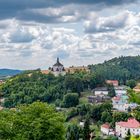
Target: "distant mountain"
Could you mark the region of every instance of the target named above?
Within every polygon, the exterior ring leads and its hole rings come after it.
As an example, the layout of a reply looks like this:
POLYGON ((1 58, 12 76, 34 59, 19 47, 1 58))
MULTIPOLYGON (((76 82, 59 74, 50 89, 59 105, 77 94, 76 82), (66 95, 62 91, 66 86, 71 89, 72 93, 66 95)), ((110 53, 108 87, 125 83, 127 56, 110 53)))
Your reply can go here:
POLYGON ((23 71, 19 70, 7 69, 0 69, 0 77, 13 76, 21 73, 23 71))

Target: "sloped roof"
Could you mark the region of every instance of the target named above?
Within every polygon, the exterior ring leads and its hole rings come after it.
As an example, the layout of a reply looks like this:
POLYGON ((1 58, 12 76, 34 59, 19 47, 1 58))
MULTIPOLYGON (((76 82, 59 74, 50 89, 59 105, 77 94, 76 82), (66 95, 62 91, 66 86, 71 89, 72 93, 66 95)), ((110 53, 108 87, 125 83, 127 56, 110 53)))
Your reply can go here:
POLYGON ((125 122, 126 121, 117 122, 117 126, 118 125, 122 127, 131 128, 140 128, 140 122, 139 122, 135 119, 133 118, 131 118, 127 120, 129 121, 125 122))
POLYGON ((59 62, 59 58, 57 58, 57 62, 52 66, 64 66, 59 62))

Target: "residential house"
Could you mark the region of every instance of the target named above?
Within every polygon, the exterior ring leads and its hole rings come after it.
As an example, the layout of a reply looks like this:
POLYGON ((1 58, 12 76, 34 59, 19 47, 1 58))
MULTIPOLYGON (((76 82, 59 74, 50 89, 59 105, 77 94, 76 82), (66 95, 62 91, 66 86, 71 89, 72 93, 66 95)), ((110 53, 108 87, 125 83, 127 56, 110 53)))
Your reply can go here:
POLYGON ((128 103, 127 99, 128 101, 128 96, 124 96, 126 95, 122 96, 116 96, 112 98, 112 102, 113 108, 118 110, 119 111, 128 111, 129 106, 128 103))
POLYGON ((106 135, 115 135, 115 133, 113 129, 112 129, 108 123, 104 123, 106 124, 101 125, 101 132, 106 135))
POLYGON ((123 86, 116 86, 118 87, 114 87, 116 96, 126 95, 127 93, 127 88, 129 87, 123 86))
POLYGON ((95 88, 93 91, 94 95, 97 96, 103 96, 108 95, 108 91, 106 87, 97 87, 99 88, 95 88))
POLYGON ((124 95, 120 96, 116 96, 112 98, 112 102, 113 108, 119 111, 122 111, 127 112, 129 108, 132 109, 136 108, 138 105, 135 103, 128 103, 128 96, 127 95, 124 95))
POLYGON ((130 131, 131 135, 136 135, 134 136, 139 135, 140 135, 140 122, 139 122, 135 119, 134 118, 130 118, 130 119, 127 120, 129 121, 124 121, 116 122, 115 127, 116 135, 120 137, 125 138, 127 135, 128 131, 130 131))
POLYGON ((91 103, 101 103, 107 101, 109 101, 111 98, 108 96, 88 96, 87 99, 88 97, 88 102, 91 103))

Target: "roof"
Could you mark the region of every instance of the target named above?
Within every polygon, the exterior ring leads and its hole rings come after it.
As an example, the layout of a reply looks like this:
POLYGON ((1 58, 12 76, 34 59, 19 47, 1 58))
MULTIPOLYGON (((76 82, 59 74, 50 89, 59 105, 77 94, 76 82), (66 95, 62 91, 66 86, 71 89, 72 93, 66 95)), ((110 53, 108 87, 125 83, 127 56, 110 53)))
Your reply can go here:
POLYGON ((104 124, 100 126, 108 129, 110 129, 110 125, 107 123, 104 124))
POLYGON ((44 74, 49 74, 50 71, 48 70, 42 70, 41 72, 44 74))
POLYGON ((120 96, 116 96, 111 99, 118 101, 122 98, 120 96))
POLYGON ((64 66, 59 62, 59 58, 57 58, 57 62, 52 66, 64 66))
POLYGON ((127 122, 124 121, 118 122, 116 124, 122 127, 131 128, 140 128, 140 121, 139 123, 136 119, 132 118, 129 118, 127 122))
POLYGON ((118 85, 118 80, 106 80, 106 83, 108 84, 112 84, 115 85, 113 84, 118 85))
POLYGON ((96 91, 108 91, 107 88, 108 87, 98 87, 92 90, 96 91))

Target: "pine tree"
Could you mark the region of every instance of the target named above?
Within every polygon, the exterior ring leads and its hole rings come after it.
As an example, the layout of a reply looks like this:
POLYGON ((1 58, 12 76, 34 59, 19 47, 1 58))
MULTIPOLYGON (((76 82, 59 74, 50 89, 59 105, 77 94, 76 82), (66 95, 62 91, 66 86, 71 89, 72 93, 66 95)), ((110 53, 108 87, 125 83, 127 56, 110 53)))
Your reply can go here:
POLYGON ((84 125, 83 132, 83 140, 89 140, 90 138, 90 124, 89 117, 87 117, 84 125))

